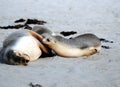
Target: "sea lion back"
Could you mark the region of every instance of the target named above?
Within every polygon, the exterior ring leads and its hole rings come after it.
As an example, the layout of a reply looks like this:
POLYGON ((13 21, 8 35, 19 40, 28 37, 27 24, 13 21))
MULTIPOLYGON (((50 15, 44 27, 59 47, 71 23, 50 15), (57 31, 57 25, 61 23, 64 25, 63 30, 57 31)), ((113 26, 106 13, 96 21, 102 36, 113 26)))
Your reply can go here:
POLYGON ((101 45, 101 42, 97 36, 93 34, 88 34, 90 33, 86 34, 80 35, 72 39, 71 38, 71 43, 75 43, 73 44, 77 46, 81 48, 93 47, 91 46, 96 47, 101 45), (74 42, 72 42, 73 39, 74 42))
POLYGON ((34 26, 32 29, 32 30, 41 35, 46 33, 49 34, 54 35, 56 34, 47 28, 43 26, 34 26))
POLYGON ((19 29, 21 30, 18 30, 12 33, 8 36, 6 38, 3 42, 3 47, 5 47, 11 44, 12 44, 18 40, 18 38, 29 35, 27 30, 19 29))

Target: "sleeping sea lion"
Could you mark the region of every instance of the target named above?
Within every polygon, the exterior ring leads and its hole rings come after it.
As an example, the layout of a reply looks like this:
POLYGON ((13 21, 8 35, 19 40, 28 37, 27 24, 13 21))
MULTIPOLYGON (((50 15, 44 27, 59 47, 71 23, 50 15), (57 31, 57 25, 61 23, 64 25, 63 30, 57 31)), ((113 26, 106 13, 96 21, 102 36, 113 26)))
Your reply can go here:
POLYGON ((96 53, 100 51, 101 47, 101 42, 97 36, 93 34, 88 33, 86 34, 80 35, 74 38, 68 39, 65 38, 60 36, 54 36, 46 34, 45 34, 42 36, 43 38, 42 42, 51 49, 55 51, 57 55, 64 57, 76 57, 85 56, 89 56, 96 53))
POLYGON ((19 64, 23 65, 27 65, 29 61, 34 61, 36 60, 41 56, 42 52, 46 52, 44 53, 49 54, 49 52, 47 48, 40 42, 42 38, 40 35, 35 32, 31 30, 30 30, 20 29, 22 30, 18 30, 9 35, 4 41, 3 43, 3 47, 1 51, 1 54, 6 63, 11 64, 17 65, 19 64))

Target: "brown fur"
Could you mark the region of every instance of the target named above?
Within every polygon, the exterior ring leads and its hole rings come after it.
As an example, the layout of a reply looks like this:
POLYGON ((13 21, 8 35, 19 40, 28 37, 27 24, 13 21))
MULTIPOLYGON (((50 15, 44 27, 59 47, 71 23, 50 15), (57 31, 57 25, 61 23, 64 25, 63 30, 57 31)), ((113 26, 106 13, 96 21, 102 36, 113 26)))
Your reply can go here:
MULTIPOLYGON (((41 42, 43 38, 42 36, 35 32, 31 30, 28 31, 30 35, 31 35, 41 42)), ((42 51, 48 54, 49 54, 49 51, 48 50, 44 45, 40 43, 39 46, 42 51)))

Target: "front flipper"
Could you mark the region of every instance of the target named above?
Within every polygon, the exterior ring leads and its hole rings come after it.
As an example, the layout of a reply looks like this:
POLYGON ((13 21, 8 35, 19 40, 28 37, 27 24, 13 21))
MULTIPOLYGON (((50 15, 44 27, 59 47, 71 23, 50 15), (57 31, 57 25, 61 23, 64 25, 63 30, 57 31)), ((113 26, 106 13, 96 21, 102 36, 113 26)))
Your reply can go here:
POLYGON ((31 35, 41 42, 42 42, 43 38, 41 35, 31 30, 28 30, 29 34, 31 35))
POLYGON ((50 49, 44 45, 42 43, 43 38, 42 35, 39 34, 31 30, 28 30, 29 34, 36 38, 39 42, 39 47, 43 52, 44 53, 47 55, 47 54, 51 54, 50 51, 50 49))

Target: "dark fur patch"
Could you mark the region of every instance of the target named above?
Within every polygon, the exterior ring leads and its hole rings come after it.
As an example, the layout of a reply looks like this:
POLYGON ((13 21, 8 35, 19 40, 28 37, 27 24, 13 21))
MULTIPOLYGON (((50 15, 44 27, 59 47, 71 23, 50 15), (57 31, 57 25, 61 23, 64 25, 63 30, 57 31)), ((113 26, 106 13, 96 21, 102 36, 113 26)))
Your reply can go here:
POLYGON ((50 54, 47 54, 43 52, 41 56, 40 55, 41 58, 52 57, 56 56, 56 53, 54 51, 50 50, 49 53, 50 54))
POLYGON ((28 63, 30 61, 22 57, 17 56, 13 51, 14 50, 9 50, 6 55, 7 55, 8 60, 8 64, 17 65, 25 65, 25 67, 28 63), (11 62, 12 59, 13 62, 11 62))

